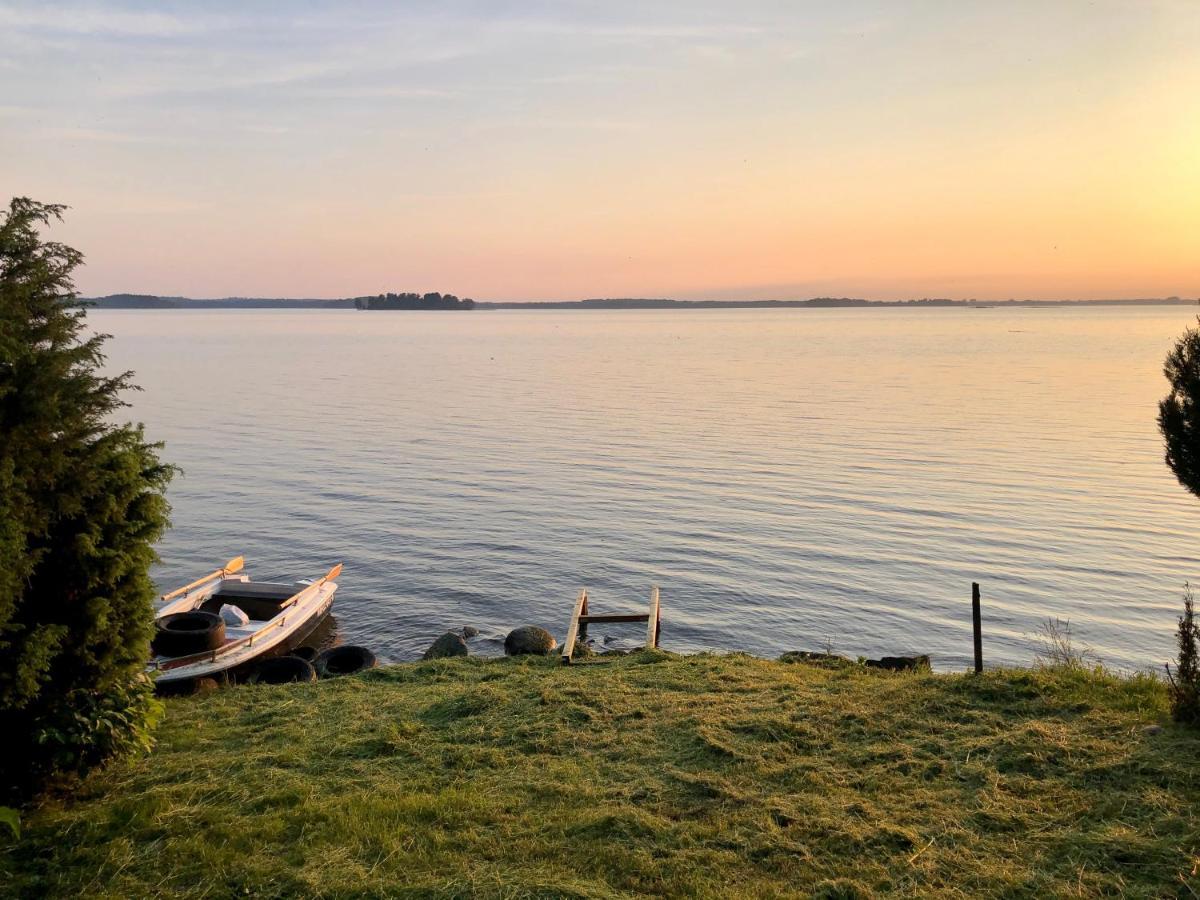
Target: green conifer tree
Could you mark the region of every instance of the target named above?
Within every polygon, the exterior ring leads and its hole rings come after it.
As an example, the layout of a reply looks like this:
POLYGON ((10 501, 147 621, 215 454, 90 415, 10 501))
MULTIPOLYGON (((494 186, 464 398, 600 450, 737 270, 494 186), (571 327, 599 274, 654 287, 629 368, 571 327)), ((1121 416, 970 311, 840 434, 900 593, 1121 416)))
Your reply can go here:
POLYGON ((85 310, 73 287, 72 272, 83 258, 75 249, 42 238, 41 229, 60 218, 64 208, 17 197, 0 216, 0 729, 6 746, 0 756, 0 792, 11 796, 28 793, 57 771, 83 771, 112 755, 146 743, 157 707, 143 673, 152 629, 154 588, 148 574, 157 540, 168 524, 165 489, 174 469, 158 461, 158 445, 146 443, 141 427, 114 423, 130 374, 108 375, 102 371, 104 336, 87 333, 85 310))
MULTIPOLYGON (((1165 442, 1166 462, 1182 485, 1196 496, 1200 496, 1200 329, 1193 328, 1187 330, 1169 354, 1164 365, 1164 373, 1170 385, 1170 393, 1160 402, 1158 423, 1165 442)), ((1179 650, 1176 672, 1171 678, 1171 701, 1173 717, 1178 721, 1200 725, 1200 662, 1197 658, 1197 641, 1200 635, 1195 624, 1192 593, 1189 585, 1184 594, 1184 612, 1179 621, 1177 637, 1179 650)))
POLYGON ((1181 484, 1194 495, 1200 496, 1200 329, 1192 328, 1186 330, 1168 355, 1164 365, 1164 374, 1169 383, 1170 392, 1160 403, 1158 422, 1165 444, 1165 460, 1181 484))
POLYGON ((1179 620, 1177 634, 1178 651, 1177 666, 1173 676, 1168 668, 1172 716, 1178 722, 1200 726, 1200 654, 1197 649, 1200 636, 1195 620, 1193 594, 1189 584, 1184 591, 1184 611, 1179 620))

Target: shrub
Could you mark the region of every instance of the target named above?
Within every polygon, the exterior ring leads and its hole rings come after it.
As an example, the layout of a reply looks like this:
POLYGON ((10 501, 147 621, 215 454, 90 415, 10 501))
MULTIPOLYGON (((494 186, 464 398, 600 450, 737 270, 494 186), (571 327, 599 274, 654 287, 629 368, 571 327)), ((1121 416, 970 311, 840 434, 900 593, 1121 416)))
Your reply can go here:
POLYGON ((1172 676, 1168 665, 1169 689, 1172 717, 1179 722, 1200 726, 1200 659, 1198 655, 1198 631, 1194 616, 1194 600, 1190 585, 1184 585, 1184 610, 1179 620, 1177 633, 1178 647, 1177 669, 1172 676))
POLYGON ((5 737, 5 752, 0 755, 0 795, 25 795, 58 771, 82 772, 113 754, 144 744, 156 710, 143 672, 153 625, 153 585, 147 572, 154 559, 153 544, 168 524, 165 488, 174 470, 157 459, 157 445, 147 443, 139 426, 113 424, 112 415, 124 405, 120 394, 131 387, 128 373, 108 376, 102 372, 104 335, 88 335, 84 310, 70 279, 82 256, 70 247, 41 239, 40 229, 61 216, 63 208, 16 197, 0 216, 0 727, 5 737))
POLYGON ((1070 621, 1056 618, 1048 618, 1040 625, 1040 632, 1037 637, 1040 647, 1035 656, 1036 663, 1043 668, 1062 668, 1076 670, 1094 670, 1102 665, 1101 661, 1089 645, 1077 646, 1070 621))
POLYGON ((0 806, 0 824, 3 824, 13 838, 20 838, 20 818, 17 810, 7 807, 0 806))

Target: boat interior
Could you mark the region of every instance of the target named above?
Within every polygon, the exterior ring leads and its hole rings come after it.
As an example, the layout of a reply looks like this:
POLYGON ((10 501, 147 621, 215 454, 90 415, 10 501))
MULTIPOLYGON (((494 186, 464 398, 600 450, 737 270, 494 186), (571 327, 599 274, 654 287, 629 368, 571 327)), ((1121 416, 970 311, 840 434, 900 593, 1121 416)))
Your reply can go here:
POLYGON ((266 621, 275 617, 279 612, 282 604, 304 588, 307 584, 288 584, 224 580, 218 589, 197 608, 202 611, 218 613, 222 605, 227 604, 240 608, 253 621, 266 621))

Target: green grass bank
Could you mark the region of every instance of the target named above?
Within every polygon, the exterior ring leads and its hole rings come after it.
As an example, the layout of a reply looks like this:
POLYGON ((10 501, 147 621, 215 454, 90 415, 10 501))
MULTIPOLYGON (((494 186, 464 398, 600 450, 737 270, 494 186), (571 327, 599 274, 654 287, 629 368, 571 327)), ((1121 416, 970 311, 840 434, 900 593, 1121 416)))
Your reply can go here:
POLYGON ((680 656, 651 652, 563 667, 548 659, 450 660, 402 665, 308 686, 245 687, 170 702, 154 754, 101 772, 72 793, 26 811, 23 838, 0 849, 0 883, 6 896, 53 897, 259 896, 612 897, 664 894, 707 897, 1030 896, 1200 896, 1200 735, 1167 722, 1165 688, 1154 680, 1063 669, 995 671, 980 676, 881 672, 854 665, 788 664, 740 656, 680 656))

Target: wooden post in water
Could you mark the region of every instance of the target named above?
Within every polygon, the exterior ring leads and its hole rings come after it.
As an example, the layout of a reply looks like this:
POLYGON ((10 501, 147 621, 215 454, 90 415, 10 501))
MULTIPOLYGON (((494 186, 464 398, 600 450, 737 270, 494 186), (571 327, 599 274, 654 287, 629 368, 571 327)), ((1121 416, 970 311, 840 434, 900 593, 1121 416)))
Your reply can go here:
POLYGON ((974 670, 977 675, 983 672, 983 665, 980 596, 980 584, 972 582, 972 608, 974 655, 974 670))
POLYGON ((658 586, 652 586, 649 609, 647 616, 647 628, 646 649, 658 649, 661 626, 660 621, 660 601, 659 590, 658 586))

